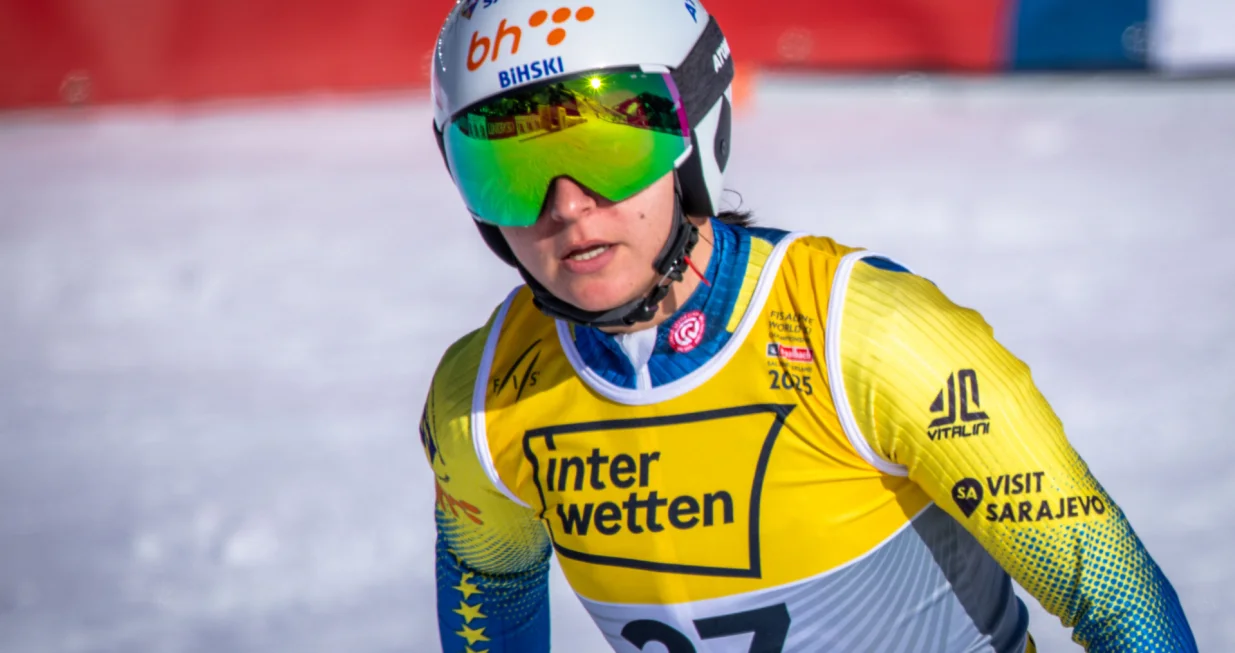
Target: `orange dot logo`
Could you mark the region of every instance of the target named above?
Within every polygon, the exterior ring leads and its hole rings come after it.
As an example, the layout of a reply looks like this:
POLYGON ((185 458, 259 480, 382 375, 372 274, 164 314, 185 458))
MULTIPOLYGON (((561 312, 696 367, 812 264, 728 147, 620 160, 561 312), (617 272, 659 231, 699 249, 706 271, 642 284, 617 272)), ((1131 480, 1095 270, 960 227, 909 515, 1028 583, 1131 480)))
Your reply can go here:
MULTIPOLYGON (((528 23, 531 27, 536 28, 541 26, 551 19, 555 25, 562 25, 574 17, 577 22, 586 22, 592 19, 596 13, 591 6, 584 6, 575 11, 565 7, 559 8, 550 15, 547 10, 539 10, 532 14, 528 23)), ((551 46, 557 46, 565 40, 568 31, 563 27, 556 27, 549 32, 545 41, 551 46)))

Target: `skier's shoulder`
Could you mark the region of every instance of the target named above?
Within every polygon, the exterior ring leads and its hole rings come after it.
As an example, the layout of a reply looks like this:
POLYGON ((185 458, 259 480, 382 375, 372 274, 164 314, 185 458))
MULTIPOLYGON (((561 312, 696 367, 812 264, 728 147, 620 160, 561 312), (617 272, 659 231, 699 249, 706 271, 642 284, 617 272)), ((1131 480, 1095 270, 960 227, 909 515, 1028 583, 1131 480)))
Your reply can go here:
POLYGON ((844 243, 833 237, 825 235, 809 233, 797 233, 788 253, 793 256, 816 260, 829 259, 839 259, 854 252, 863 250, 862 248, 844 243))
POLYGON ((445 349, 439 358, 432 380, 432 392, 437 393, 445 393, 470 400, 473 385, 475 381, 491 330, 496 326, 509 301, 503 301, 491 309, 485 322, 456 337, 445 349))
POLYGON ((474 378, 483 350, 488 325, 482 325, 471 330, 455 339, 440 356, 433 377, 433 389, 439 391, 448 387, 457 387, 469 376, 474 378))
POLYGON ((977 314, 971 309, 954 303, 950 295, 933 280, 913 267, 899 254, 844 241, 831 236, 806 233, 793 233, 793 241, 785 252, 782 269, 809 286, 813 293, 831 295, 834 311, 860 312, 870 319, 878 319, 890 326, 905 319, 919 319, 928 315, 940 318, 960 314, 971 317, 977 314))
POLYGON ((795 277, 812 284, 816 292, 825 291, 835 283, 846 287, 873 288, 881 292, 895 293, 924 280, 896 257, 858 244, 849 243, 828 235, 767 229, 758 230, 751 228, 752 236, 761 237, 775 245, 788 237, 792 240, 785 249, 781 269, 793 273, 795 277))
POLYGON ((911 266, 898 256, 864 249, 854 249, 842 259, 832 283, 830 309, 833 325, 842 333, 846 344, 863 343, 879 348, 890 342, 912 342, 924 347, 953 347, 947 343, 957 338, 965 338, 967 342, 988 341, 994 332, 980 311, 965 304, 963 299, 948 290, 925 273, 911 266))
POLYGON ((850 243, 831 236, 807 233, 802 233, 797 235, 787 254, 789 260, 804 262, 816 267, 822 264, 832 268, 841 268, 845 273, 847 280, 853 270, 874 268, 891 273, 914 275, 907 265, 894 256, 871 248, 859 243, 850 243))
POLYGON ((901 271, 909 271, 903 265, 887 256, 872 251, 860 245, 848 243, 829 235, 769 228, 747 227, 753 240, 763 240, 772 246, 785 245, 782 268, 797 269, 800 274, 808 270, 816 283, 820 281, 819 274, 830 275, 840 269, 847 271, 858 263, 880 266, 901 271))

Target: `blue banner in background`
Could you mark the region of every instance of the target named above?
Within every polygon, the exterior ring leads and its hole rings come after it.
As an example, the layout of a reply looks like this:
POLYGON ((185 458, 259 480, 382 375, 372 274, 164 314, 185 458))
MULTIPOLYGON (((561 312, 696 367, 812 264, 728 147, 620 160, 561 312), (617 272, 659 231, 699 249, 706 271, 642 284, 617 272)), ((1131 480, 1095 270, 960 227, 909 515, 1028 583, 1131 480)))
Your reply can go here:
POLYGON ((1149 14, 1149 0, 1018 0, 1013 16, 1009 68, 1016 70, 1066 70, 1119 69, 1136 70, 1146 68, 1147 25, 1149 14))

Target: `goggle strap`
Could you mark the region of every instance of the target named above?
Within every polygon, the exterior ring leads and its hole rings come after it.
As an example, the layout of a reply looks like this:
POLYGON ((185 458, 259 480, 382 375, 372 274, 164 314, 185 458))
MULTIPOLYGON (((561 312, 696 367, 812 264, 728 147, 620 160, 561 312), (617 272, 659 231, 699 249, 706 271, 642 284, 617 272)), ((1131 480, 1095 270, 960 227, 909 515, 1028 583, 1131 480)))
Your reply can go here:
POLYGON ((692 130, 699 125, 703 117, 720 99, 732 83, 735 73, 733 58, 727 55, 722 66, 717 71, 714 58, 725 42, 725 38, 715 18, 709 15, 708 23, 703 32, 679 67, 673 70, 671 76, 682 97, 683 106, 692 130))

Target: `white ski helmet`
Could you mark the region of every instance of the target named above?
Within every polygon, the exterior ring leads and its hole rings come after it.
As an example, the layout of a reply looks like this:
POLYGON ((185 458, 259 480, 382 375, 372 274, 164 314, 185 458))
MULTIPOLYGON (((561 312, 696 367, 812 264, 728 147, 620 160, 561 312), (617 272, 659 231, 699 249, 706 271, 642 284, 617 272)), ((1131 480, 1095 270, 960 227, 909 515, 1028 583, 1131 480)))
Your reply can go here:
MULTIPOLYGON (((638 68, 668 72, 678 93, 690 134, 689 150, 675 165, 680 214, 712 217, 718 212, 730 149, 733 66, 729 46, 717 23, 698 0, 576 0, 547 4, 540 0, 459 0, 445 21, 435 49, 431 71, 434 129, 446 166, 458 185, 442 135, 458 115, 479 103, 490 102, 533 81, 537 83, 610 69, 638 68)), ((503 260, 520 270, 540 299, 554 303, 520 266, 497 228, 473 212, 473 219, 489 247, 503 260)), ((673 276, 696 234, 681 215, 682 228, 676 226, 656 267, 673 276)), ((608 323, 613 316, 581 315, 577 309, 562 308, 570 319, 585 323, 608 323)))

